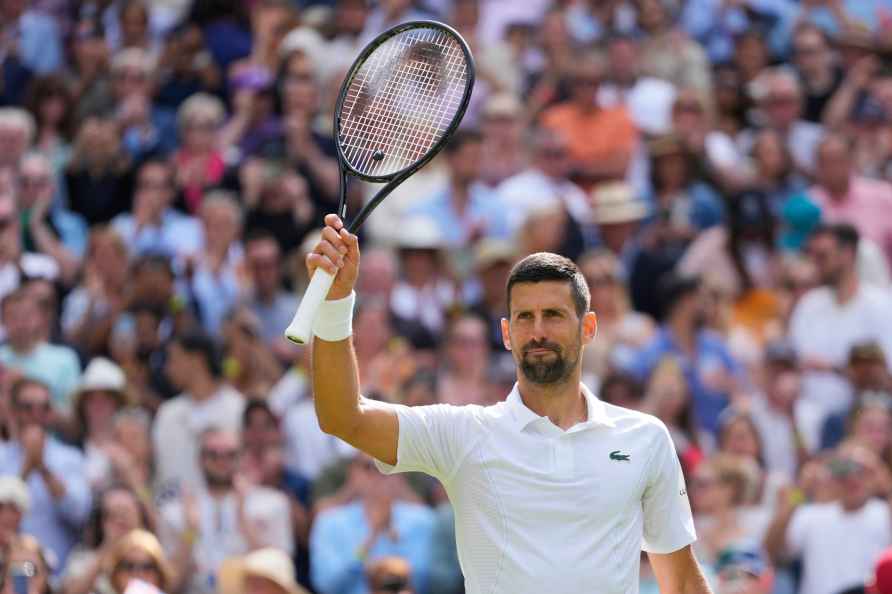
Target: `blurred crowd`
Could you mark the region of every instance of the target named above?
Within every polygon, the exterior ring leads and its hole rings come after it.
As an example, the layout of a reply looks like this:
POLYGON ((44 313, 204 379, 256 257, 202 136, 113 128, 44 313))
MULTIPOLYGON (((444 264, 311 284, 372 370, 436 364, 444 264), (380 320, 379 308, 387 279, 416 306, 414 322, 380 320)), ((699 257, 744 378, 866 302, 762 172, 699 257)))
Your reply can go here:
MULTIPOLYGON (((316 240, 323 215, 336 209, 339 177, 331 122, 336 95, 345 71, 367 41, 399 21, 432 18, 449 23, 465 37, 476 57, 477 84, 463 125, 441 154, 379 207, 366 224, 353 335, 364 395, 404 404, 491 404, 504 398, 514 382, 514 365, 499 336, 506 276, 517 258, 542 250, 574 258, 589 283, 600 332, 582 361, 585 382, 605 401, 655 414, 669 427, 685 471, 698 534, 696 551, 720 594, 892 594, 892 183, 892 0, 0 0, 0 593, 123 594, 148 584, 167 594, 456 594, 462 591, 451 509, 442 488, 424 476, 381 476, 369 459, 319 430, 309 386, 308 351, 282 338, 307 281, 303 257, 316 240)), ((347 188, 352 213, 377 188, 355 182, 347 188)), ((642 555, 641 592, 657 592, 652 572, 642 555)))

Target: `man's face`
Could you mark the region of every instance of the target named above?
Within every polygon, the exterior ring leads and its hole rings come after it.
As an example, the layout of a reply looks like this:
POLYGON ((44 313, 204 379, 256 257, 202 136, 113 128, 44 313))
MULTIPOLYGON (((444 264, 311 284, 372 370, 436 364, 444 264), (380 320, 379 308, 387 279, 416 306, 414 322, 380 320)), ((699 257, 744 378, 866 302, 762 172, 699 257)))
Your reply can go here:
POLYGON ((609 48, 609 57, 611 72, 614 79, 621 84, 631 84, 636 78, 638 71, 638 48, 634 41, 627 39, 623 39, 612 42, 609 48))
POLYGON ((17 344, 28 343, 32 341, 39 332, 43 322, 43 315, 35 302, 28 298, 22 298, 8 303, 3 309, 3 320, 10 342, 17 344))
POLYGON ((826 43, 821 35, 814 31, 805 31, 794 37, 793 46, 796 65, 806 78, 812 76, 832 66, 830 51, 826 43))
POLYGON ((273 239, 264 239, 249 243, 247 250, 247 259, 252 278, 258 290, 263 293, 273 292, 278 288, 281 273, 279 247, 273 239))
POLYGON ((821 145, 817 153, 816 179, 819 185, 833 190, 843 187, 847 184, 852 172, 852 165, 849 150, 845 143, 837 140, 830 140, 821 145))
POLYGON ((29 158, 22 165, 20 172, 19 181, 21 190, 20 197, 22 206, 30 209, 37 201, 50 199, 54 190, 52 172, 47 161, 41 158, 29 158))
POLYGON ((173 197, 172 187, 169 169, 159 164, 153 163, 142 167, 138 177, 135 198, 136 203, 153 212, 161 212, 168 207, 173 197))
POLYGON ((215 432, 205 436, 200 448, 200 458, 202 470, 207 484, 213 487, 231 487, 237 470, 240 453, 240 444, 236 435, 229 432, 215 432))
POLYGON ((834 286, 840 282, 846 266, 845 261, 846 255, 833 236, 825 233, 816 236, 809 242, 807 250, 808 255, 817 270, 820 281, 825 285, 834 286))
POLYGON ((776 81, 771 87, 767 95, 761 104, 768 119, 769 126, 776 129, 786 130, 798 119, 801 111, 801 98, 796 88, 786 82, 776 81))
POLYGON ((509 320, 502 319, 503 341, 512 354, 519 369, 528 381, 541 385, 554 384, 566 381, 578 366, 583 344, 589 343, 594 337, 596 326, 594 313, 588 313, 581 321, 576 313, 570 282, 544 281, 536 283, 517 283, 511 288, 509 320))
POLYGON ((476 179, 480 176, 480 171, 482 156, 482 146, 480 142, 472 141, 466 143, 453 153, 449 161, 452 175, 457 182, 464 183, 469 183, 476 179))
POLYGON ((36 425, 46 429, 49 425, 51 409, 51 403, 49 391, 40 385, 29 384, 20 391, 13 404, 13 412, 19 429, 32 425, 36 425))

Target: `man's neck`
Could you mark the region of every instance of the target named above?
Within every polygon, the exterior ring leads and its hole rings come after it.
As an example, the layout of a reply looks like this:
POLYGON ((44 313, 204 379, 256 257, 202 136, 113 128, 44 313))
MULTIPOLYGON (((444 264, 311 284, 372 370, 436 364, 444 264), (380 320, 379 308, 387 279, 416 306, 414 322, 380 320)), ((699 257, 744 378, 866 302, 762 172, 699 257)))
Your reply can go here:
POLYGON ((193 379, 193 381, 189 388, 189 393, 193 401, 203 402, 209 399, 219 390, 220 384, 217 380, 211 377, 202 377, 200 376, 193 379))
POLYGON ((210 496, 215 499, 223 499, 234 490, 231 485, 221 486, 217 486, 207 485, 207 491, 210 496))
POLYGON ((462 212, 466 209, 470 202, 470 183, 460 180, 453 180, 451 184, 451 195, 450 199, 457 212, 462 212))
POLYGON ((559 384, 540 385, 529 381, 521 374, 518 375, 518 388, 522 401, 530 410, 539 415, 549 418, 553 424, 565 430, 587 419, 587 407, 580 383, 581 367, 577 369, 567 381, 559 384))
POLYGON ((849 193, 852 183, 852 178, 847 178, 845 182, 841 184, 833 186, 826 186, 825 189, 830 199, 835 202, 843 202, 849 193))
POLYGON ((33 340, 21 341, 16 341, 10 340, 9 344, 15 353, 23 355, 29 355, 42 341, 38 338, 33 340))
POLYGON ((680 348, 687 353, 693 352, 695 348, 696 338, 696 330, 693 325, 686 319, 682 317, 676 317, 669 320, 667 326, 672 333, 673 337, 680 348))
POLYGON ((845 304, 855 297, 859 288, 858 276, 853 271, 845 274, 839 283, 833 288, 837 303, 841 304, 845 304))

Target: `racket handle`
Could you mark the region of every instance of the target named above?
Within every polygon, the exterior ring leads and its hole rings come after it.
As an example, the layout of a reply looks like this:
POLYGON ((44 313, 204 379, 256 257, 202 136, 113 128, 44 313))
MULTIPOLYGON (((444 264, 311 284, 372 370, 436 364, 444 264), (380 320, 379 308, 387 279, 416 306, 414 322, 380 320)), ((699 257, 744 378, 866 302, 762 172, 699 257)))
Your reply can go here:
POLYGON ((314 273, 300 303, 293 320, 285 331, 285 335, 287 339, 298 344, 308 344, 312 337, 312 328, 319 308, 325 299, 334 281, 335 277, 321 268, 317 268, 314 273))

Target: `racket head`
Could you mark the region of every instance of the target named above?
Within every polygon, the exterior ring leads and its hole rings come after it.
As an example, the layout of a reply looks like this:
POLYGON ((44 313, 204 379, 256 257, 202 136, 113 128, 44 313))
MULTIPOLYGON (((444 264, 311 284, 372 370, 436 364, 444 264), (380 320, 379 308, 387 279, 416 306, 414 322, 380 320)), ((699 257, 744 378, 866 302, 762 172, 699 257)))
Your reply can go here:
POLYGON ((411 175, 435 156, 460 123, 470 99, 475 79, 475 67, 470 49, 460 34, 447 25, 434 21, 413 21, 398 25, 379 35, 364 48, 352 65, 341 87, 334 114, 334 127, 338 158, 344 171, 365 181, 383 183, 411 175))

